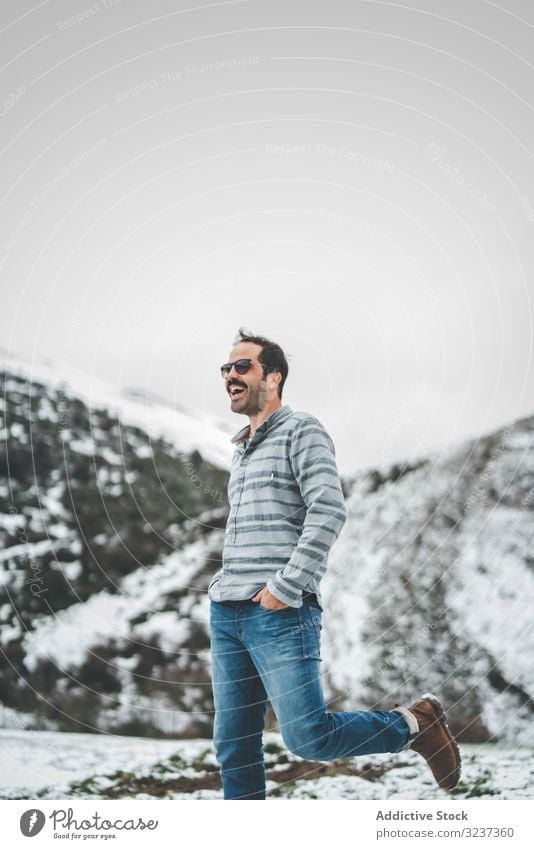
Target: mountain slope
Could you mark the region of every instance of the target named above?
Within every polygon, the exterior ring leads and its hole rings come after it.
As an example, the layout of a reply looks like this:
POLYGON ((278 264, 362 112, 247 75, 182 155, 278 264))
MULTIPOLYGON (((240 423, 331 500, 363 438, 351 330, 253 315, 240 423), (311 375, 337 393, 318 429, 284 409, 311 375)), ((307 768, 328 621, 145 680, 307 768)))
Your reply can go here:
MULTIPOLYGON (((112 417, 123 424, 139 428, 151 439, 162 439, 185 453, 199 450, 204 460, 218 467, 229 469, 232 453, 230 439, 235 431, 228 424, 198 410, 179 404, 173 404, 142 389, 128 387, 119 392, 108 382, 92 374, 87 373, 68 362, 60 363, 51 360, 31 361, 22 355, 9 352, 4 348, 0 348, 0 369, 29 384, 46 385, 61 396, 63 390, 83 402, 88 409, 106 409, 112 417)), ((58 425, 63 429, 67 423, 68 404, 61 404, 59 411, 58 425)))
MULTIPOLYGON (((98 407, 81 392, 57 382, 37 381, 18 371, 7 373, 2 397, 5 447, 0 464, 0 704, 15 711, 23 727, 39 728, 162 736, 210 736, 212 720, 207 585, 220 563, 227 512, 227 468, 203 456, 203 429, 189 422, 187 433, 198 438, 188 453, 180 448, 179 419, 167 428, 177 441, 122 420, 116 408, 98 407)), ((365 469, 343 481, 350 516, 332 552, 324 581, 323 673, 330 709, 358 709, 410 701, 430 689, 443 698, 452 726, 462 740, 485 741, 493 737, 516 744, 534 742, 534 616, 534 462, 533 457, 534 417, 521 419, 489 435, 422 456, 416 462, 365 469)), ((151 409, 160 410, 162 403, 153 399, 151 409)), ((219 432, 214 442, 228 439, 219 432)))
MULTIPOLYGON (((203 458, 203 423, 189 419, 180 448, 162 435, 156 436, 122 420, 123 410, 87 404, 75 389, 55 381, 42 382, 21 372, 3 373, 0 472, 0 640, 1 650, 0 701, 23 714, 35 713, 37 725, 54 721, 60 729, 90 730, 117 727, 124 731, 206 733, 205 713, 197 719, 191 712, 198 701, 203 712, 210 701, 206 653, 207 639, 205 622, 197 629, 192 618, 195 600, 205 600, 205 588, 219 562, 220 534, 226 518, 227 470, 203 458), (166 630, 165 644, 160 647, 149 617, 166 630), (176 639, 184 654, 178 663, 171 640, 176 639), (189 641, 202 656, 201 662, 187 648, 189 641), (188 558, 194 557, 193 577, 188 558), (198 682, 201 695, 193 695, 198 682), (135 701, 140 710, 129 710, 135 701), (187 613, 179 609, 183 599, 187 613), (181 622, 187 614, 188 628, 181 622)), ((179 413, 172 427, 178 434, 184 417, 179 413)), ((211 426, 217 437, 220 447, 226 437, 211 426)))
POLYGON ((363 471, 350 481, 349 516, 344 532, 332 552, 324 587, 327 611, 325 665, 332 691, 341 694, 343 703, 389 706, 395 701, 408 702, 429 689, 439 694, 448 708, 456 731, 464 730, 464 739, 486 739, 492 734, 511 741, 534 739, 534 677, 531 659, 534 654, 534 523, 532 506, 534 493, 534 417, 519 420, 497 432, 422 458, 415 464, 363 471))

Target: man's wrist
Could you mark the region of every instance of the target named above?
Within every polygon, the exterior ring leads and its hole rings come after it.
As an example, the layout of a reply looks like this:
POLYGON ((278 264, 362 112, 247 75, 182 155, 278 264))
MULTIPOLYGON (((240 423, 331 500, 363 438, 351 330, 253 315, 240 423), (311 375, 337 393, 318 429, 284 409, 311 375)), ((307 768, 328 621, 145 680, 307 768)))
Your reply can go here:
POLYGON ((276 576, 268 580, 266 584, 268 590, 278 599, 289 606, 297 608, 302 606, 302 592, 300 592, 299 596, 296 600, 294 590, 291 591, 291 595, 288 595, 280 581, 277 581, 276 576))

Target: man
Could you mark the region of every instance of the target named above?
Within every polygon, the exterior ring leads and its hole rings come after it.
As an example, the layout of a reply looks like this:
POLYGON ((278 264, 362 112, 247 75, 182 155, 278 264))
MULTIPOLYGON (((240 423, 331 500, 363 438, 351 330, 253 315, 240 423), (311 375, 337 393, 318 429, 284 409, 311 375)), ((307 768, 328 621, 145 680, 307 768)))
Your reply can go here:
POLYGON ((347 515, 331 438, 317 417, 296 411, 280 401, 289 366, 280 345, 241 330, 227 362, 220 368, 233 412, 248 416, 249 423, 231 439, 235 446, 228 489, 230 508, 226 529, 222 565, 209 583, 213 691, 215 708, 214 743, 225 799, 264 800, 266 791, 262 736, 267 701, 271 702, 285 745, 302 758, 319 761, 382 752, 396 752, 411 747, 426 759, 439 786, 451 790, 460 780, 460 756, 437 697, 427 693, 409 708, 397 704, 389 711, 327 712, 321 684, 320 634, 323 605, 320 588, 330 550, 345 523, 347 515))

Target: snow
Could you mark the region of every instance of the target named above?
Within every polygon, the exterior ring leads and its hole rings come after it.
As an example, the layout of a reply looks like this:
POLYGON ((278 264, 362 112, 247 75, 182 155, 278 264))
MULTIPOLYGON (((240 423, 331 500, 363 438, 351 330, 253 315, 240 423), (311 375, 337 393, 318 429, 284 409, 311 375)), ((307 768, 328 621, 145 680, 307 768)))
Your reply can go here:
POLYGON ((61 570, 69 581, 74 581, 81 575, 82 571, 82 565, 80 561, 73 561, 67 562, 55 561, 55 566, 61 570))
MULTIPOLYGON (((37 557, 52 550, 53 544, 50 540, 42 540, 42 541, 31 543, 24 543, 12 546, 6 549, 0 550, 0 562, 10 561, 12 558, 19 557, 23 558, 28 555, 30 549, 33 556, 37 557)), ((20 516, 18 516, 18 525, 21 525, 20 516)))
MULTIPOLYGON (((5 799, 30 798, 56 799, 69 798, 106 798, 106 790, 116 783, 113 774, 120 770, 140 777, 150 777, 156 786, 177 778, 190 778, 191 792, 177 792, 160 787, 161 794, 170 799, 222 799, 221 788, 199 789, 195 787, 207 774, 219 773, 212 743, 209 739, 169 740, 119 736, 111 734, 84 734, 44 731, 0 731, 0 797, 5 799), (71 784, 86 781, 83 788, 71 784)), ((303 761, 284 749, 280 734, 266 731, 263 741, 277 744, 280 753, 266 755, 267 779, 267 801, 285 799, 392 800, 437 799, 532 799, 534 792, 534 751, 530 748, 508 748, 491 744, 462 744, 462 774, 460 786, 451 795, 437 786, 426 764, 418 754, 409 750, 394 754, 368 755, 336 762, 367 772, 368 777, 342 774, 318 775, 321 764, 311 763, 303 776, 296 780, 284 780, 284 771, 288 764, 303 761)), ((125 796, 139 798, 157 798, 152 795, 129 789, 125 796)))
MULTIPOLYGON (((179 410, 162 401, 148 397, 142 391, 119 391, 110 383, 78 368, 69 362, 59 362, 49 359, 42 361, 31 360, 19 354, 0 348, 0 365, 18 376, 33 381, 46 382, 57 389, 69 387, 70 394, 84 401, 91 408, 105 408, 115 412, 121 423, 141 427, 152 439, 163 438, 170 440, 181 452, 188 453, 197 449, 204 459, 221 468, 229 469, 234 446, 229 442, 235 430, 229 425, 227 431, 222 429, 221 422, 199 410, 183 407, 179 410)), ((76 449, 91 454, 89 444, 76 445, 76 449)), ((61 435, 64 440, 69 441, 68 429, 63 429, 61 435)), ((21 440, 25 437, 19 424, 17 435, 21 440)), ((20 387, 14 384, 12 389, 20 393, 20 387)), ((6 384, 6 391, 10 391, 9 380, 6 384)))
POLYGON ((0 700, 0 729, 9 729, 24 730, 29 729, 34 730, 37 728, 44 730, 57 730, 57 726, 52 720, 45 718, 41 715, 34 712, 28 713, 17 711, 12 708, 5 706, 0 700))
POLYGON ((530 692, 534 692, 534 664, 525 662, 525 657, 534 658, 534 573, 526 567, 521 558, 505 550, 506 536, 499 510, 486 523, 485 532, 464 549, 458 565, 455 589, 449 596, 450 604, 459 615, 464 629, 475 638, 483 638, 485 645, 499 662, 508 679, 530 692), (483 563, 483 571, 478 568, 483 563))
POLYGON ((23 648, 26 654, 24 664, 29 671, 35 671, 41 659, 52 659, 62 670, 82 665, 89 651, 100 644, 132 636, 131 621, 143 613, 153 613, 146 622, 136 626, 134 633, 144 642, 147 636, 161 635, 163 642, 174 651, 178 648, 177 641, 185 632, 179 613, 170 611, 154 615, 163 602, 166 593, 186 587, 209 552, 209 542, 199 540, 187 546, 184 550, 174 552, 161 563, 148 568, 140 567, 122 580, 115 595, 104 590, 92 596, 85 602, 72 605, 53 616, 45 616, 33 619, 34 629, 26 634, 23 641, 23 648))
POLYGON ((394 482, 373 478, 374 469, 353 477, 347 500, 348 520, 330 554, 322 589, 325 602, 323 641, 323 672, 331 694, 362 704, 379 699, 414 698, 427 675, 435 677, 433 685, 447 690, 445 698, 449 709, 479 717, 486 729, 503 741, 534 744, 534 725, 529 701, 534 694, 534 570, 534 529, 532 499, 534 466, 531 459, 534 434, 531 426, 527 437, 516 431, 503 450, 496 447, 498 434, 479 443, 471 442, 425 459, 394 482), (447 678, 439 674, 442 661, 446 664, 447 678))
MULTIPOLYGON (((128 737, 110 734, 99 735, 41 731, 11 731, 0 730, 0 786, 16 793, 29 792, 50 784, 60 787, 68 782, 121 769, 130 771, 148 768, 162 757, 171 755, 177 750, 177 743, 173 741, 128 737)), ((193 743, 187 750, 193 757, 201 747, 193 743)))
MULTIPOLYGON (((481 447, 475 442, 426 455, 414 471, 375 486, 362 472, 354 477, 347 503, 349 519, 331 555, 324 581, 323 671, 331 691, 352 704, 366 704, 367 679, 374 678, 376 691, 385 699, 427 674, 440 675, 439 662, 446 660, 442 683, 451 685, 448 708, 456 708, 463 697, 470 717, 479 716, 486 730, 515 748, 502 750, 489 746, 477 750, 472 769, 487 786, 484 769, 499 777, 499 785, 518 793, 525 784, 523 751, 534 743, 531 701, 534 695, 534 578, 532 454, 533 432, 516 430, 505 439, 481 447), (391 673, 378 652, 383 640, 398 671, 391 673), (439 577, 445 584, 444 596, 433 601, 431 592, 439 577), (497 672, 502 679, 492 683, 489 672, 497 672), (459 648, 450 660, 445 652, 459 648), (386 644, 392 630, 396 641, 386 644), (450 614, 440 619, 441 608, 450 614)), ((32 672, 48 657, 64 670, 80 667, 94 648, 126 639, 160 646, 166 653, 179 653, 173 660, 178 668, 188 652, 179 652, 194 620, 206 625, 209 617, 207 594, 191 593, 180 599, 179 610, 165 610, 167 594, 192 588, 208 557, 222 548, 223 531, 168 556, 161 564, 139 568, 120 581, 115 595, 105 590, 54 615, 33 618, 34 630, 24 635, 25 665, 32 672)), ((182 447, 188 443, 209 460, 206 444, 225 468, 232 453, 228 436, 195 413, 131 393, 121 398, 110 385, 73 371, 72 392, 92 405, 116 409, 120 418, 147 430, 152 437, 158 432, 182 447)), ((409 767, 388 770, 382 781, 372 783, 356 775, 310 777, 291 791, 325 798, 404 798, 397 793, 435 793, 434 787, 407 753, 409 767)), ((48 531, 58 539, 16 545, 0 553, 0 577, 12 590, 23 581, 23 569, 9 569, 16 557, 38 560, 59 540, 79 555, 81 546, 61 520, 68 515, 60 500, 63 482, 40 494, 48 531)), ((161 730, 177 733, 180 710, 158 693, 152 698, 136 692, 130 671, 139 658, 114 658, 123 688, 108 713, 109 727, 137 711, 161 715, 161 730)), ((13 533, 19 528, 40 530, 39 510, 28 508, 27 514, 5 515, 0 520, 13 533)), ((31 366, 20 363, 21 374, 63 385, 65 376, 57 366, 31 366)), ((120 492, 117 468, 98 472, 98 480, 111 492, 120 492)), ((93 439, 71 441, 67 428, 61 433, 72 449, 89 456, 94 452, 93 439)), ((190 519, 191 524, 208 524, 226 511, 224 507, 190 519)), ((79 562, 57 564, 71 578, 80 570, 79 562)), ((105 447, 104 458, 118 467, 122 456, 105 447)), ((19 632, 11 622, 2 629, 3 640, 12 639, 19 632)), ((192 686, 191 704, 179 703, 191 713, 200 707, 192 686)), ((209 671, 209 652, 198 651, 198 661, 209 671)), ((153 453, 140 437, 137 452, 148 457, 153 453)), ((5 385, 20 397, 21 386, 9 379, 5 385)), ((99 533, 94 542, 107 544, 108 535, 99 533)), ((50 404, 43 406, 47 419, 54 412, 50 404)), ((15 433, 26 439, 26 431, 18 425, 15 433)), ((391 473, 391 464, 383 463, 383 475, 391 473)))
POLYGON ((67 442, 71 451, 80 454, 87 456, 93 456, 94 452, 94 444, 92 440, 88 438, 80 439, 72 439, 65 435, 68 431, 62 431, 62 439, 67 442))
MULTIPOLYGON (((11 536, 15 533, 18 527, 20 527, 25 523, 26 519, 23 515, 16 513, 12 514, 6 513, 0 515, 0 524, 11 536)), ((1 555, 4 552, 0 552, 1 555)))
POLYGON ((133 638, 138 639, 149 645, 153 645, 156 637, 161 648, 165 652, 178 652, 182 643, 188 638, 190 632, 189 621, 180 620, 177 613, 173 611, 166 611, 154 615, 148 620, 135 626, 132 632, 133 638))

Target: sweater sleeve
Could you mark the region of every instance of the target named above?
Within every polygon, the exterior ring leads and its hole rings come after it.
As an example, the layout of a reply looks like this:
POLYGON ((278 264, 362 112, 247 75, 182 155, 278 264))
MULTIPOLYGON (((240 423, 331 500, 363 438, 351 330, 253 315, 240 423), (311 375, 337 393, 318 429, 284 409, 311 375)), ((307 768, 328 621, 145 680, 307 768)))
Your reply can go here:
POLYGON ((289 606, 298 607, 302 606, 302 592, 321 579, 326 569, 328 554, 348 517, 335 458, 335 449, 331 438, 321 423, 313 417, 300 420, 292 432, 289 453, 290 463, 306 509, 306 514, 301 534, 288 562, 268 580, 266 586, 272 594, 289 606))

